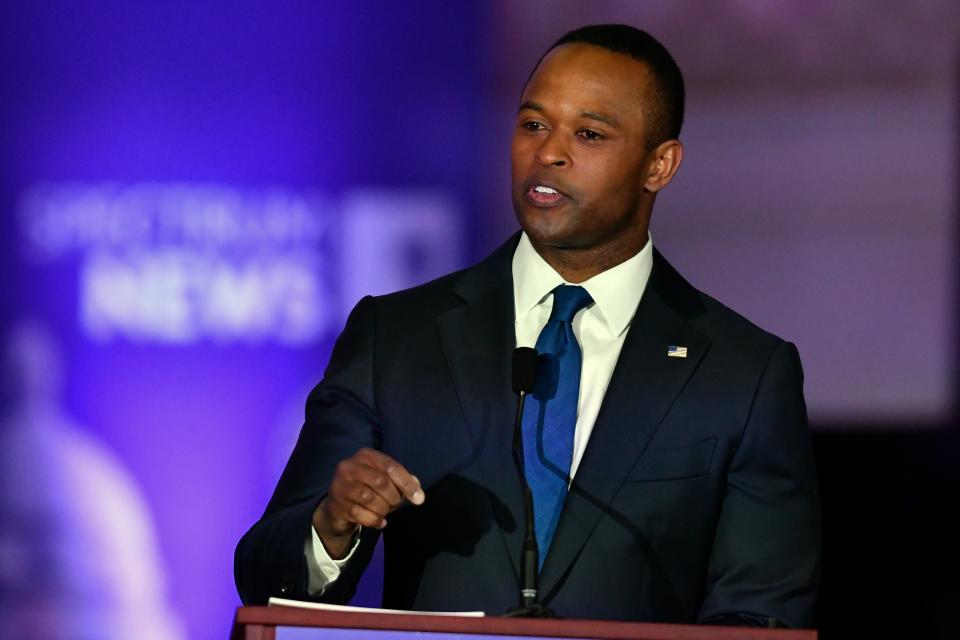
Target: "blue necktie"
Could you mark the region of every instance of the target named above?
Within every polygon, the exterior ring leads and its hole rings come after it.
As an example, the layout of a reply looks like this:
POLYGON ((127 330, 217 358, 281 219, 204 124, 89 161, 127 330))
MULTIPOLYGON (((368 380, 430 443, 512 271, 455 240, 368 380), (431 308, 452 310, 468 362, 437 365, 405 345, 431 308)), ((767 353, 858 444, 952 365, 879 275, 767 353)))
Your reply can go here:
POLYGON ((536 382, 533 394, 525 403, 522 425, 525 474, 533 496, 535 523, 541 568, 554 534, 567 491, 576 422, 582 358, 581 350, 572 329, 572 320, 577 312, 592 302, 589 293, 580 286, 559 285, 553 292, 554 300, 550 318, 538 337, 536 348, 539 353, 536 382))

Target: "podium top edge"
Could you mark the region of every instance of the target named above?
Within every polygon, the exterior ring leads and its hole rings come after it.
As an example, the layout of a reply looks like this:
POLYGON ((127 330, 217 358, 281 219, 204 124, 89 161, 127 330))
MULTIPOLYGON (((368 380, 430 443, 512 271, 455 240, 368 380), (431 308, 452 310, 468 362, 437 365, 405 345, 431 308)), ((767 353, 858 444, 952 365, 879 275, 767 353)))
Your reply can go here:
POLYGON ((818 636, 816 630, 798 629, 774 629, 742 627, 568 619, 526 619, 495 617, 462 617, 354 612, 335 612, 275 606, 246 606, 237 608, 234 626, 239 626, 345 628, 398 631, 410 631, 565 638, 587 638, 603 640, 817 640, 818 636))

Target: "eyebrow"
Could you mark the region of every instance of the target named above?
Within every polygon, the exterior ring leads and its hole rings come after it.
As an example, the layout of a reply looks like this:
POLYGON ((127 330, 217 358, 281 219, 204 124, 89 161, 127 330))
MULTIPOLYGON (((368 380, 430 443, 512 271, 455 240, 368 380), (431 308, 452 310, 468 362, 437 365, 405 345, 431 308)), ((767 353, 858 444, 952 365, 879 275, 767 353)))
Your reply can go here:
POLYGON ((615 128, 619 128, 620 125, 617 119, 611 116, 596 112, 581 110, 578 114, 579 116, 605 123, 615 128))
POLYGON ((540 104, 535 102, 527 101, 523 101, 518 108, 518 112, 525 110, 531 110, 541 112, 545 111, 544 107, 540 104))
MULTIPOLYGON (((605 123, 615 128, 620 128, 620 124, 618 120, 612 116, 593 111, 584 110, 580 110, 577 115, 589 119, 605 123)), ((529 110, 536 111, 542 113, 546 111, 540 103, 529 101, 525 101, 519 105, 518 111, 529 110)))

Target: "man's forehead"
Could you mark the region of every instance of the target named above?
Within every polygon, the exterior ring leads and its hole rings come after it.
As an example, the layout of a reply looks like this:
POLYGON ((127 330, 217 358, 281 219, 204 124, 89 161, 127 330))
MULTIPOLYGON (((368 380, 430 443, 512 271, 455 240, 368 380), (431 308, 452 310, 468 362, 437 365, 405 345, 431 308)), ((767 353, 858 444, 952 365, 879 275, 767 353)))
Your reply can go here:
POLYGON ((628 54, 611 50, 601 46, 584 43, 570 43, 553 48, 544 56, 533 75, 546 69, 571 68, 584 68, 592 69, 598 72, 607 71, 618 73, 634 77, 641 81, 647 78, 650 73, 647 63, 628 54))
POLYGON ((548 88, 588 88, 605 93, 635 94, 641 97, 650 90, 651 73, 647 64, 626 54, 616 52, 597 46, 579 43, 558 46, 545 56, 533 73, 524 90, 524 100, 533 91, 548 88))

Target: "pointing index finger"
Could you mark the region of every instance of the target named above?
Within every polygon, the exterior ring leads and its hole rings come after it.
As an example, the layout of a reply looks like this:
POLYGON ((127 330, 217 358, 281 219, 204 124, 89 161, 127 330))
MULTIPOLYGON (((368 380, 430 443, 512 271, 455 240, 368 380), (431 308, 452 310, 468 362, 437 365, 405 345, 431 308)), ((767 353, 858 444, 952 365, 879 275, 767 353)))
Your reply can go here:
POLYGON ((425 495, 418 479, 407 471, 403 466, 398 463, 394 463, 387 466, 385 471, 390 477, 403 494, 405 498, 415 505, 419 505, 423 503, 425 499, 425 495))
POLYGON ((425 494, 417 477, 409 473, 404 466, 380 451, 366 450, 372 464, 378 467, 387 474, 406 499, 414 505, 421 505, 425 500, 425 494))

